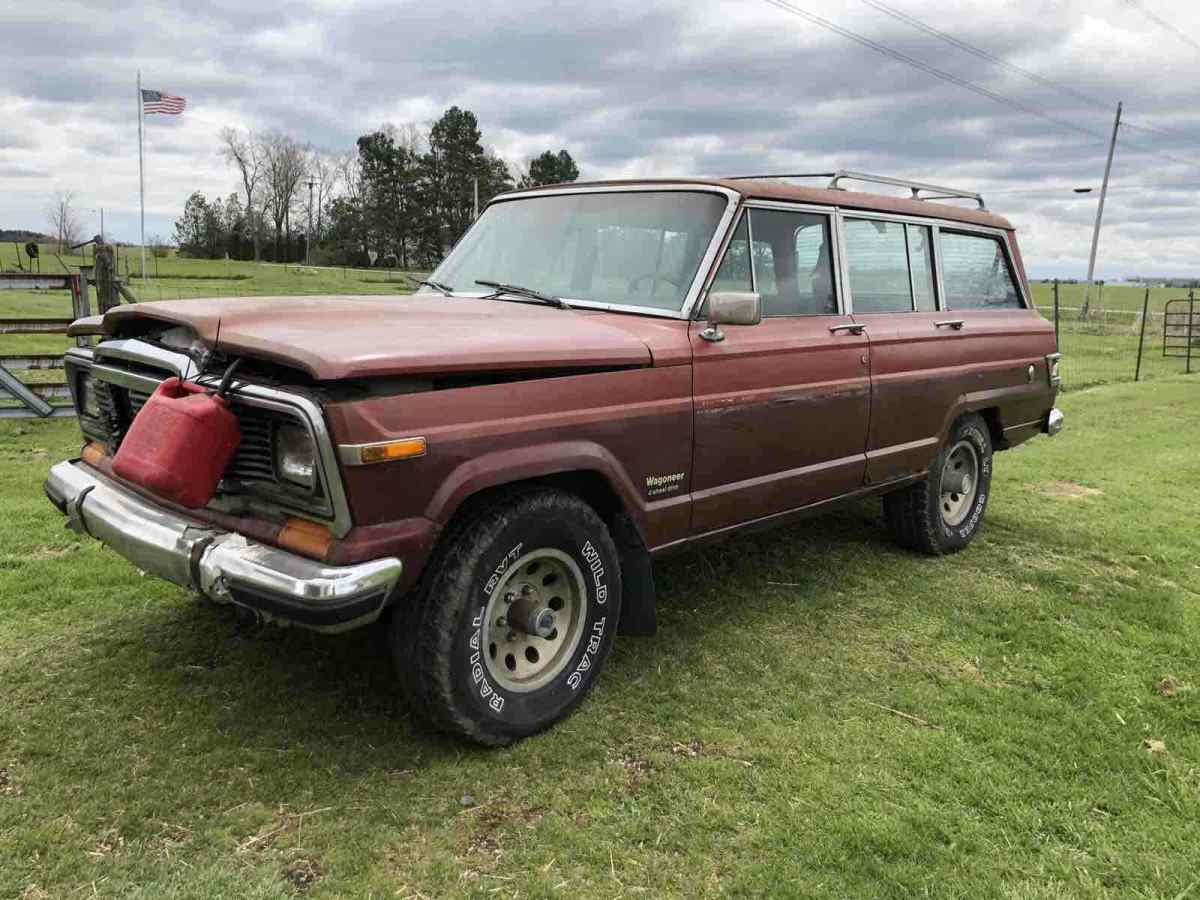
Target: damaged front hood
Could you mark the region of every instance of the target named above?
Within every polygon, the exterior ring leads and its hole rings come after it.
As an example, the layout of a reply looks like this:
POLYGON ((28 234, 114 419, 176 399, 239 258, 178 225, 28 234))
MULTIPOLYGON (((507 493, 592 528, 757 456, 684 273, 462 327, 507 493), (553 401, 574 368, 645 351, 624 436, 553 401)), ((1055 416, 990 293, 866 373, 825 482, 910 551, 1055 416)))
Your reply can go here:
POLYGON ((187 300, 143 303, 115 308, 106 314, 103 327, 108 335, 121 335, 139 320, 151 319, 191 327, 205 343, 224 354, 242 354, 301 368, 318 381, 437 373, 638 366, 652 365, 652 355, 644 339, 613 322, 616 316, 518 302, 421 295, 406 297, 335 296, 187 300))

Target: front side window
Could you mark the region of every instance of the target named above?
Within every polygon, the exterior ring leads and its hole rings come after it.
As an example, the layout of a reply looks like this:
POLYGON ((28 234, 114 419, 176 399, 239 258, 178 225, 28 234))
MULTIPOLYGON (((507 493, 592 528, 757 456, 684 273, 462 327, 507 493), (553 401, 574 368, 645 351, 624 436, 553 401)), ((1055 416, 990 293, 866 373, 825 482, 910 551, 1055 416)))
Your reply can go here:
POLYGON ((964 234, 942 231, 940 235, 940 246, 942 273, 948 309, 980 309, 1023 308, 1023 304, 1009 269, 1003 247, 999 239, 991 236, 964 234))
POLYGON ((748 215, 743 215, 731 239, 719 268, 710 288, 710 292, 753 292, 753 285, 750 257, 748 229, 748 215))
POLYGON ((763 317, 786 317, 837 314, 837 303, 833 277, 830 220, 826 215, 763 209, 747 209, 737 228, 711 288, 712 291, 755 290, 761 295, 763 317))
POLYGON ((477 279, 521 285, 565 299, 676 312, 682 309, 686 295, 727 204, 725 196, 697 191, 627 191, 536 196, 498 202, 488 207, 468 233, 430 277, 457 292, 472 293, 488 290, 476 284, 477 279))

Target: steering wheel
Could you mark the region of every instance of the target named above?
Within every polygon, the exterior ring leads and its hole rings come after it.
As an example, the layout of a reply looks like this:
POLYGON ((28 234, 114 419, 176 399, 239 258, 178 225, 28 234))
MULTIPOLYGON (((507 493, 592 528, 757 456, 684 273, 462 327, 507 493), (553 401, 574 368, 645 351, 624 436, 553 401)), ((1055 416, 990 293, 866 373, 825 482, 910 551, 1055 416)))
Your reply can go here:
POLYGON ((671 285, 677 289, 681 289, 681 285, 679 281, 656 272, 649 272, 629 279, 627 291, 627 294, 638 293, 637 284, 648 279, 649 279, 651 284, 651 296, 653 293, 653 283, 661 281, 671 285))

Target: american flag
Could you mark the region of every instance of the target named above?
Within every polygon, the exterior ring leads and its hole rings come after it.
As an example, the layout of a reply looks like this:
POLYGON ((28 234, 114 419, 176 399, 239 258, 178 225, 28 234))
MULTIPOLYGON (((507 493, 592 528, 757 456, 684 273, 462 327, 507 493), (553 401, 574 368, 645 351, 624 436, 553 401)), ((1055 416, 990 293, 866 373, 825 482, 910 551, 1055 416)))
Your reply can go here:
POLYGON ((186 99, 154 90, 142 89, 141 93, 144 114, 154 114, 180 115, 186 107, 186 99))

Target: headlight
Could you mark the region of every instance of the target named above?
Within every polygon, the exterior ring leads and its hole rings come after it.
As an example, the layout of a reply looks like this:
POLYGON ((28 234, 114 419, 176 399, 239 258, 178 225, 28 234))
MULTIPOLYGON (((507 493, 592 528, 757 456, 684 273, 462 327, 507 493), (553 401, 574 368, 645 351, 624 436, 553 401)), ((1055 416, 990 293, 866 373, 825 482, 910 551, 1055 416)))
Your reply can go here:
POLYGON ((93 379, 86 372, 77 377, 77 395, 76 400, 79 411, 84 415, 90 418, 100 418, 100 407, 93 379))
POLYGON ((288 424, 282 424, 276 427, 274 434, 274 460, 276 476, 282 480, 305 487, 311 490, 315 487, 315 447, 309 432, 300 426, 288 424))

